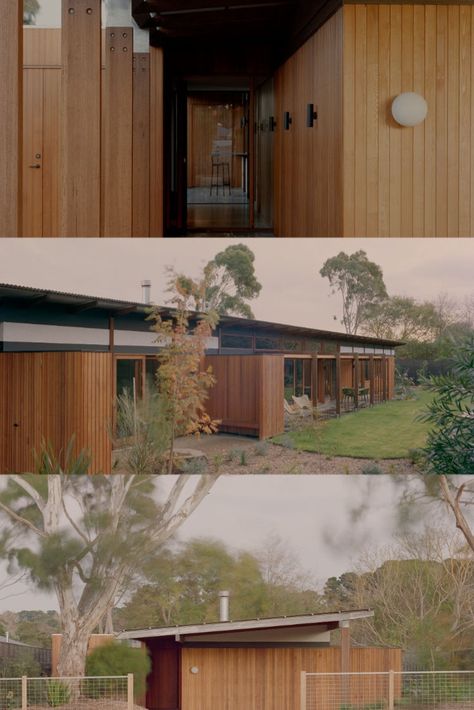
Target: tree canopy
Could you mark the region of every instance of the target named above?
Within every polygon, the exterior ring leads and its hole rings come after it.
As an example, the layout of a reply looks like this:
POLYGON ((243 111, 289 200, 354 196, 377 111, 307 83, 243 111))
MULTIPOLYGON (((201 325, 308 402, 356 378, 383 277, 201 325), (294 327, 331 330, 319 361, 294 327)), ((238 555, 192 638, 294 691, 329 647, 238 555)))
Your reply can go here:
POLYGON ((361 325, 363 316, 367 307, 379 303, 387 297, 387 293, 383 278, 383 273, 380 266, 369 260, 365 251, 361 250, 349 255, 341 251, 338 255, 327 259, 319 273, 323 278, 328 278, 333 294, 339 293, 342 300, 342 323, 347 333, 356 335, 361 325))
POLYGON ((243 244, 235 244, 218 253, 213 259, 208 262, 204 269, 204 275, 206 282, 206 291, 205 295, 206 309, 214 310, 220 315, 236 315, 248 318, 253 318, 253 313, 248 301, 257 298, 262 288, 256 277, 254 264, 255 256, 249 247, 243 244))
POLYGON ((59 608, 63 638, 58 667, 60 675, 83 675, 89 635, 105 620, 126 586, 130 584, 140 563, 167 542, 208 493, 217 477, 211 476, 178 476, 166 496, 159 494, 160 478, 152 476, 115 475, 110 476, 9 476, 0 491, 0 520, 4 542, 4 555, 12 567, 24 570, 36 588, 55 592, 59 608))
POLYGON ((218 620, 218 592, 223 589, 231 589, 231 614, 233 619, 239 619, 302 613, 317 610, 321 605, 319 595, 300 567, 294 556, 279 539, 270 539, 258 550, 253 553, 245 550, 231 550, 217 539, 197 538, 164 550, 157 560, 152 560, 144 566, 141 583, 131 598, 116 611, 117 624, 122 628, 131 628, 152 626, 210 622, 218 620))

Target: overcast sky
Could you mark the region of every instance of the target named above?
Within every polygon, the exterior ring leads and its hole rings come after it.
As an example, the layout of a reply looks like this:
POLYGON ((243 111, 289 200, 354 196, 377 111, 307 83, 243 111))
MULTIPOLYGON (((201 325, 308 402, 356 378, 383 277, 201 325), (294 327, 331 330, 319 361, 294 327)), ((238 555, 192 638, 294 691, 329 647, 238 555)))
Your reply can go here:
MULTIPOLYGON (((398 481, 392 476, 226 476, 219 479, 208 496, 181 528, 179 535, 181 539, 199 536, 212 537, 222 541, 235 550, 239 549, 256 550, 270 534, 276 533, 287 542, 302 565, 317 581, 324 582, 329 576, 338 575, 350 569, 365 548, 389 543, 400 529, 397 503, 402 492, 398 481)), ((9 610, 57 608, 54 596, 31 591, 27 585, 21 583, 6 591, 0 589, 0 613, 9 610)), ((412 529, 420 529, 436 512, 425 504, 418 503, 412 529)), ((163 496, 172 482, 169 477, 162 477, 160 483, 163 496)), ((0 576, 6 575, 5 568, 0 567, 0 576)), ((419 481, 412 481, 410 485, 419 487, 419 481)), ((448 529, 455 529, 449 518, 448 529)), ((0 480, 0 487, 6 482, 0 480)))
MULTIPOLYGON (((341 313, 339 298, 331 297, 328 281, 318 274, 325 260, 342 250, 351 253, 361 248, 366 250, 370 259, 382 266, 389 294, 410 295, 420 299, 434 298, 443 291, 461 299, 474 292, 474 239, 350 239, 238 239, 254 250, 256 273, 263 287, 260 297, 251 304, 256 317, 260 319, 325 329, 341 330, 341 324, 332 317, 341 313)), ((163 304, 165 300, 165 265, 171 265, 188 275, 197 275, 204 264, 218 252, 237 240, 218 238, 180 239, 50 239, 0 240, 0 281, 128 300, 141 300, 140 281, 151 278, 153 301, 163 304)))

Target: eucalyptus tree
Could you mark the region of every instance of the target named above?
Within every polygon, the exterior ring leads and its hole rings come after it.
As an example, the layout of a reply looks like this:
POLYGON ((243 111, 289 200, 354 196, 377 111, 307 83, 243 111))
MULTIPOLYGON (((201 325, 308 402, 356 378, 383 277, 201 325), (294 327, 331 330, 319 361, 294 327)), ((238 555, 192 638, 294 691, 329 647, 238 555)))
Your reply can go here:
POLYGON ((212 488, 217 476, 181 476, 171 479, 154 476, 122 475, 73 476, 55 475, 46 476, 12 475, 5 479, 0 491, 0 522, 3 545, 2 555, 9 563, 10 572, 24 571, 35 589, 54 592, 60 613, 62 640, 58 668, 59 675, 80 677, 84 672, 88 640, 113 607, 117 598, 131 585, 142 560, 148 558, 175 534, 179 527, 195 510, 212 488))

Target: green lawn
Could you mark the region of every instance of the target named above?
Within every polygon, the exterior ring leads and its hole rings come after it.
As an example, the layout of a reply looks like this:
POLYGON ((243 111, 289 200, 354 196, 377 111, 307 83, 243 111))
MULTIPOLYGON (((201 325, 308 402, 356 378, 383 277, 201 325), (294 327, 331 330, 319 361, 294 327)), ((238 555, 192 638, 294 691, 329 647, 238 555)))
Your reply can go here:
POLYGON ((321 423, 315 427, 286 434, 275 438, 274 443, 280 443, 283 437, 291 437, 297 449, 333 456, 347 456, 357 458, 390 459, 395 458, 406 458, 410 449, 423 448, 431 424, 417 421, 416 416, 425 409, 426 404, 430 401, 432 394, 418 389, 416 399, 403 401, 392 401, 380 404, 321 423))

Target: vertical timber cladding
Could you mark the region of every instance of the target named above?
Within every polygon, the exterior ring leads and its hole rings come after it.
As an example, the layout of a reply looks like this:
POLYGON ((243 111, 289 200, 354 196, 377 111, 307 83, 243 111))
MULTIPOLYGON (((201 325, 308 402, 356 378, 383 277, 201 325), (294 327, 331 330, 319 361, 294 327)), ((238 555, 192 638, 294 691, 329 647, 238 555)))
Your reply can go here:
POLYGON ((163 109, 164 93, 163 52, 162 48, 150 47, 150 237, 163 237, 164 231, 164 206, 163 202, 164 184, 164 171, 163 167, 164 159, 163 130, 163 109))
POLYGON ((34 450, 39 451, 43 441, 50 444, 57 455, 65 450, 70 440, 74 436, 74 454, 85 448, 91 455, 91 472, 111 473, 111 443, 109 432, 112 420, 113 388, 112 355, 108 353, 50 352, 46 353, 0 353, 0 382, 4 394, 2 398, 0 444, 0 473, 21 473, 34 471, 34 450))
POLYGON ((133 27, 107 27, 105 31, 105 68, 103 94, 102 157, 103 161, 102 174, 102 216, 104 237, 130 237, 132 233, 132 155, 133 131, 133 27))
POLYGON ((264 438, 284 432, 284 411, 283 407, 284 389, 284 359, 282 355, 210 355, 205 358, 205 367, 211 366, 216 383, 210 390, 206 410, 211 417, 221 421, 220 430, 257 436, 264 438))
POLYGON ((342 236, 342 148, 343 144, 342 103, 343 72, 342 67, 343 25, 343 10, 341 9, 326 22, 306 43, 277 70, 275 77, 276 130, 275 135, 275 235, 281 237, 319 237, 342 236), (311 102, 318 117, 311 128, 306 125, 307 107, 311 102), (284 126, 284 116, 285 112, 290 112, 291 122, 287 131, 284 126))
POLYGON ((68 237, 100 237, 100 191, 101 119, 101 0, 62 0, 62 49, 63 71, 63 181, 62 234, 68 237))
POLYGON ((150 83, 150 57, 148 53, 134 53, 133 58, 133 144, 132 148, 133 162, 132 187, 133 196, 132 209, 132 237, 150 237, 150 231, 150 83))
POLYGON ((22 235, 21 220, 22 211, 21 200, 22 165, 22 82, 23 4, 22 0, 9 0, 1 3, 0 10, 0 154, 0 237, 18 237, 22 235))
MULTIPOLYGON (((300 671, 335 673, 341 672, 341 651, 339 647, 316 648, 185 648, 181 652, 182 681, 181 694, 181 710, 200 710, 204 707, 208 710, 219 710, 224 707, 228 710, 283 710, 300 707, 300 671), (194 674, 189 671, 194 666, 200 671, 194 674)), ((401 671, 402 658, 400 649, 366 648, 351 648, 351 672, 401 671)), ((317 706, 323 710, 331 710, 334 706, 334 698, 327 698, 327 704, 322 702, 317 706)), ((357 688, 355 684, 351 700, 355 704, 361 699, 357 697, 357 688)), ((374 696, 374 703, 379 699, 374 696)))
POLYGON ((346 4, 344 10, 344 236, 409 237, 467 237, 474 235, 474 137, 471 118, 474 107, 474 5, 447 3, 443 4, 346 4), (428 115, 423 123, 413 128, 399 126, 391 117, 391 103, 399 93, 410 91, 422 94, 428 103, 428 115))

